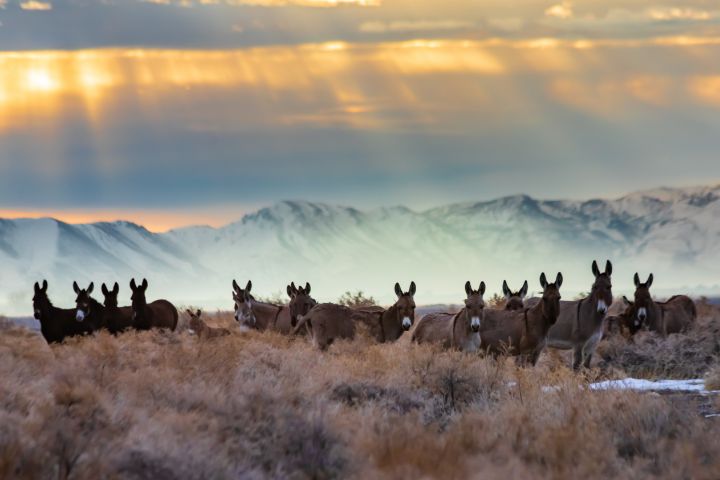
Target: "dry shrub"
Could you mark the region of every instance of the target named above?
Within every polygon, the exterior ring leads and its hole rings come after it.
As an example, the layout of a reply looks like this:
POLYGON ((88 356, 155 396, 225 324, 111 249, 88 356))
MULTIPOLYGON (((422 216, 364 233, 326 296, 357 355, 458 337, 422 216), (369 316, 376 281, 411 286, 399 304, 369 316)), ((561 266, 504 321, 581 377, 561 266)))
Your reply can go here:
POLYGON ((639 332, 630 343, 620 336, 614 336, 599 346, 598 351, 602 358, 601 368, 623 371, 630 376, 641 378, 695 378, 702 377, 710 367, 720 361, 720 308, 706 303, 698 302, 699 315, 696 325, 687 332, 669 335, 667 339, 663 339, 656 333, 644 331, 639 332))
MULTIPOLYGON (((512 359, 491 359, 410 343, 406 335, 394 344, 375 345, 366 340, 337 342, 326 353, 317 352, 305 338, 290 338, 271 333, 239 333, 204 342, 184 332, 130 332, 116 337, 103 333, 49 348, 39 335, 6 325, 0 335, 0 478, 190 478, 520 478, 716 478, 720 467, 720 448, 716 420, 703 418, 697 410, 661 395, 587 390, 585 377, 547 359, 534 368, 518 368, 512 359)), ((218 325, 233 325, 230 313, 208 315, 218 325)), ((692 353, 688 339, 669 343, 692 353)), ((611 348, 641 348, 612 344, 611 348)))
POLYGON ((705 377, 705 389, 712 391, 720 391, 720 364, 715 364, 708 372, 705 377))
POLYGON ((507 302, 506 297, 497 293, 494 293, 491 297, 486 300, 487 307, 495 309, 504 309, 507 302))
POLYGON ((347 306, 351 308, 359 308, 373 306, 377 305, 376 300, 372 296, 368 296, 362 291, 353 292, 347 291, 338 299, 338 304, 347 306))

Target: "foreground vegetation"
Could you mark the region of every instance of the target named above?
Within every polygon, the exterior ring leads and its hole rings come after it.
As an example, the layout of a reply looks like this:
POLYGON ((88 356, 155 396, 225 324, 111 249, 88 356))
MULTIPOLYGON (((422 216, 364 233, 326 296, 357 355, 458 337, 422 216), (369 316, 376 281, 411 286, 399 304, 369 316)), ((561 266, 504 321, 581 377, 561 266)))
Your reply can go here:
MULTIPOLYGON (((633 345, 616 338, 602 344, 596 368, 579 376, 568 370, 568 356, 546 352, 536 368, 517 368, 512 360, 500 361, 409 344, 407 333, 396 345, 371 345, 368 341, 341 342, 320 354, 304 339, 291 339, 269 333, 235 334, 202 342, 187 333, 129 333, 116 337, 103 333, 49 348, 40 335, 0 322, 0 478, 347 478, 649 478, 717 479, 720 471, 720 419, 701 416, 695 402, 679 401, 674 396, 620 391, 590 391, 584 387, 589 380, 630 375, 644 377, 708 377, 708 382, 719 381, 720 313, 705 304, 696 330, 662 341, 651 335, 641 336, 633 345)), ((232 326, 231 316, 221 313, 211 318, 212 325, 232 326)))

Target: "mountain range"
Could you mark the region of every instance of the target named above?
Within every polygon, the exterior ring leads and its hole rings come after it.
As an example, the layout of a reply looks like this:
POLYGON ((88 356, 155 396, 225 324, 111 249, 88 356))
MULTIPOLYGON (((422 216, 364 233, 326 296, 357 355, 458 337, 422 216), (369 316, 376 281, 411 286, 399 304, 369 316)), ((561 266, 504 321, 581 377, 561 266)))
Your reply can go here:
POLYGON ((290 281, 312 283, 314 296, 321 301, 334 301, 345 291, 361 290, 385 303, 393 299, 393 285, 398 280, 405 289, 412 279, 418 284, 417 304, 461 302, 464 282, 487 282, 489 292, 499 292, 503 278, 516 290, 526 278, 532 291, 539 290, 538 277, 542 270, 553 277, 558 270, 564 273, 563 293, 566 299, 591 288, 591 260, 613 260, 615 293, 632 293, 632 275, 655 273, 655 293, 660 296, 673 293, 716 294, 720 289, 720 187, 664 188, 633 193, 616 199, 566 200, 539 200, 522 194, 490 201, 453 204, 423 211, 400 207, 367 210, 303 201, 284 201, 244 216, 240 221, 218 228, 195 226, 155 234, 132 222, 70 224, 52 219, 0 219, 0 313, 26 316, 31 310, 32 284, 47 278, 51 297, 59 305, 71 305, 74 299, 71 284, 75 280, 83 286, 94 280, 99 295, 99 283, 120 281, 122 301, 129 302, 129 278, 146 276, 150 283, 148 298, 165 297, 180 305, 195 305, 207 308, 231 308, 231 279, 243 284, 252 278, 255 292, 265 296, 282 292, 290 281))

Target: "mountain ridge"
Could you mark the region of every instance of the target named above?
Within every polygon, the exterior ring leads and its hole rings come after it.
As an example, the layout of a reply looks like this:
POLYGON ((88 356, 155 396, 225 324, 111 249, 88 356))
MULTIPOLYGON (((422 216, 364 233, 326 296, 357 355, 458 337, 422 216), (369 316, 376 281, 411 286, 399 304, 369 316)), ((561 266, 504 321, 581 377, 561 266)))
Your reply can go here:
POLYGON ((363 290, 384 301, 391 301, 393 282, 418 281, 420 303, 458 303, 464 280, 486 280, 492 293, 506 277, 511 284, 528 278, 533 286, 540 271, 565 273, 567 293, 589 290, 589 262, 611 258, 616 264, 616 285, 627 292, 634 270, 656 273, 658 293, 693 284, 698 294, 715 289, 719 280, 711 265, 720 265, 720 185, 679 188, 664 187, 632 193, 613 199, 565 200, 541 200, 519 193, 488 201, 456 203, 418 211, 400 205, 363 210, 320 202, 284 200, 260 209, 222 227, 190 226, 155 234, 138 223, 125 221, 71 224, 53 218, 0 220, 0 313, 27 314, 34 281, 49 278, 52 293, 65 304, 74 300, 66 284, 121 281, 121 298, 129 293, 126 284, 130 277, 149 277, 152 292, 181 304, 227 308, 230 281, 251 279, 265 294, 281 291, 289 281, 311 281, 319 299, 333 300, 346 290, 363 290))

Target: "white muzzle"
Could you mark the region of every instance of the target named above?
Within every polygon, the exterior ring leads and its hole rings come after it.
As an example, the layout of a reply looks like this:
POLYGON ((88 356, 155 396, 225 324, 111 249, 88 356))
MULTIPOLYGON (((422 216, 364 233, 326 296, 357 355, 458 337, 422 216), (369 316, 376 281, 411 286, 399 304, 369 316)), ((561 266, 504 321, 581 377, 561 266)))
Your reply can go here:
POLYGON ((600 299, 602 300, 598 300, 597 307, 597 311, 600 313, 606 313, 608 309, 608 307, 604 300, 600 299))
POLYGON ((77 310, 76 315, 76 321, 81 322, 85 319, 85 313, 81 310, 77 310))
POLYGON ((407 330, 412 326, 412 322, 410 318, 408 317, 404 317, 402 321, 402 327, 406 330, 407 330))
POLYGON ((480 317, 478 316, 473 316, 472 318, 471 316, 471 320, 470 324, 473 331, 479 331, 481 323, 480 317))

